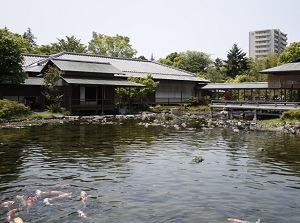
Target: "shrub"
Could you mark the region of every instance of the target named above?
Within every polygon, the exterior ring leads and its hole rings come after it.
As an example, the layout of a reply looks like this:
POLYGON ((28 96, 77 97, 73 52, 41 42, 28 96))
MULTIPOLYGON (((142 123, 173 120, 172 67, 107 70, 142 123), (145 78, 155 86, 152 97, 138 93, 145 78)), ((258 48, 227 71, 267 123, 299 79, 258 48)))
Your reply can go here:
POLYGON ((294 110, 290 110, 282 113, 281 117, 280 115, 280 120, 300 120, 300 109, 292 109, 294 110))
POLYGON ((184 102, 190 105, 197 105, 198 103, 198 98, 196 97, 191 96, 191 97, 185 100, 184 102))
POLYGON ((8 119, 22 115, 27 115, 30 113, 30 109, 29 107, 25 105, 15 101, 12 101, 5 99, 1 100, 0 101, 0 119, 8 119))

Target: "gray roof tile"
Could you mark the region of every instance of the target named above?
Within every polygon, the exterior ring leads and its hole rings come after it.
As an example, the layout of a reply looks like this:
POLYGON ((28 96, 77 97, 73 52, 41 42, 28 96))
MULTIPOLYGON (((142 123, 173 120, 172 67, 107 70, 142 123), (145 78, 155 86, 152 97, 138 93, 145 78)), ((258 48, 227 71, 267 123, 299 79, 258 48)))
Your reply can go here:
POLYGON ((272 74, 277 73, 295 72, 300 72, 300 62, 292 62, 294 63, 289 63, 278 66, 264 70, 260 71, 260 73, 272 74))
MULTIPOLYGON (((98 55, 64 52, 54 55, 48 56, 48 59, 56 58, 58 59, 69 60, 90 62, 109 63, 124 73, 129 76, 147 76, 147 74, 151 74, 154 79, 182 80, 185 81, 206 82, 205 83, 209 82, 208 80, 201 78, 197 77, 194 73, 188 72, 180 69, 155 62, 149 61, 132 59, 122 58, 107 57, 98 55)), ((42 58, 39 62, 35 56, 32 60, 36 61, 36 65, 39 63, 47 63, 47 58, 42 58)), ((33 57, 34 56, 26 55, 25 56, 33 57)))
POLYGON ((83 61, 72 61, 68 60, 52 59, 51 62, 57 66, 61 71, 71 71, 75 72, 92 73, 98 73, 117 74, 122 73, 122 72, 113 66, 109 63, 92 62, 94 63, 83 61))
POLYGON ((268 87, 268 82, 244 82, 242 83, 209 83, 201 88, 201 89, 208 90, 223 89, 221 90, 230 89, 267 89, 268 87))
POLYGON ((132 87, 144 87, 145 85, 128 81, 123 79, 117 78, 106 78, 88 77, 71 77, 65 76, 61 78, 64 79, 67 83, 72 84, 76 84, 95 85, 109 85, 113 86, 132 87))

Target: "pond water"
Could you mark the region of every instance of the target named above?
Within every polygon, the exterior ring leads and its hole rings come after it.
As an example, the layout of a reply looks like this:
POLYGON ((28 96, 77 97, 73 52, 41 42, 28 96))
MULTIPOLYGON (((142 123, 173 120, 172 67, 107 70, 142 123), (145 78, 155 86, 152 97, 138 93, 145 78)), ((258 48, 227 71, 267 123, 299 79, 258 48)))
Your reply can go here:
POLYGON ((212 129, 196 127, 178 128, 171 127, 167 128, 151 126, 147 127, 137 124, 138 120, 125 120, 121 125, 79 124, 44 125, 0 130, 0 142, 5 143, 0 148, 0 203, 12 200, 19 194, 25 199, 35 196, 36 190, 47 192, 52 190, 72 193, 71 197, 53 200, 48 205, 42 202, 44 198, 54 196, 46 195, 35 199, 30 208, 18 200, 13 205, 0 207, 0 221, 5 223, 8 211, 14 208, 19 209, 12 217, 20 217, 27 222, 195 222, 228 222, 227 218, 235 218, 255 222, 259 219, 263 222, 300 222, 300 137, 272 132, 241 131, 235 134, 230 128, 216 128, 212 129), (88 196, 86 203, 80 201, 80 191, 85 191, 88 196), (205 160, 200 163, 192 163, 195 156, 202 156, 205 160), (87 218, 78 217, 78 210, 83 211, 87 218))

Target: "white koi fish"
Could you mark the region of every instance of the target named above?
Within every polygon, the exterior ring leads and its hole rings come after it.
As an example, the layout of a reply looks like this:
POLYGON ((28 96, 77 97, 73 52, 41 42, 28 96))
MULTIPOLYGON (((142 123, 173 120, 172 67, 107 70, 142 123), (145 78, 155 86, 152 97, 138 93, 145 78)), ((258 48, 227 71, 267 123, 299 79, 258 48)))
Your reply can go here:
POLYGON ((82 203, 84 206, 85 208, 86 204, 87 198, 87 193, 85 191, 81 191, 80 195, 80 199, 82 203))
POLYGON ((46 191, 36 190, 36 193, 35 194, 37 198, 42 196, 49 195, 57 195, 62 194, 65 192, 52 190, 46 191))
POLYGON ((82 211, 80 210, 77 211, 79 217, 86 218, 87 218, 86 214, 82 211))
POLYGON ((15 201, 8 201, 4 202, 1 204, 0 203, 0 207, 7 207, 15 203, 15 201))
POLYGON ((43 204, 44 203, 47 205, 54 205, 49 202, 51 201, 64 198, 70 198, 72 193, 73 192, 66 192, 68 193, 64 193, 54 197, 50 198, 46 198, 43 200, 43 204))
MULTIPOLYGON (((232 218, 228 218, 228 221, 240 223, 251 223, 251 222, 243 220, 232 218)), ((260 223, 260 219, 257 219, 259 220, 254 223, 260 223)))

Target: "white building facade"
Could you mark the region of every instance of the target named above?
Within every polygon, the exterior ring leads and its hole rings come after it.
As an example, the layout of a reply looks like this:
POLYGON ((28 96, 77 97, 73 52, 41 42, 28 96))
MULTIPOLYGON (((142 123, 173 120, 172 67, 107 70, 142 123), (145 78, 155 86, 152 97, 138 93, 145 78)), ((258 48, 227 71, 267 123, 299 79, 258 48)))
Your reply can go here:
POLYGON ((287 34, 286 34, 282 32, 278 29, 267 29, 265 30, 253 31, 249 32, 249 57, 256 58, 262 57, 266 57, 269 53, 273 53, 279 56, 281 49, 284 49, 287 45, 287 34))

